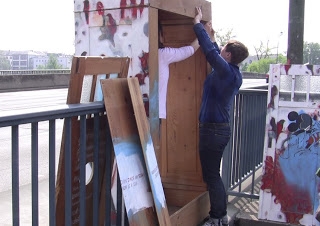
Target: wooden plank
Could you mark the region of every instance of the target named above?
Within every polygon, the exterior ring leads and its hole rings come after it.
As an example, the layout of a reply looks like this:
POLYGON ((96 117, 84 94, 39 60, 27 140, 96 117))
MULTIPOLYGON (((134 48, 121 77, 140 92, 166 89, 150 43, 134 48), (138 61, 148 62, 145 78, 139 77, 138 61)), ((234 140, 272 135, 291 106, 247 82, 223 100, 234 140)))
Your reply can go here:
POLYGON ((125 72, 127 69, 125 65, 129 62, 129 58, 125 57, 126 58, 112 57, 81 57, 84 62, 85 60, 85 63, 81 63, 85 65, 84 75, 88 75, 87 74, 91 75, 96 74, 109 74, 114 73, 119 74, 123 74, 128 75, 125 72))
POLYGON ((150 130, 156 155, 158 162, 159 167, 161 164, 159 161, 161 160, 160 155, 160 134, 159 111, 159 90, 158 57, 158 10, 154 8, 150 8, 149 11, 149 112, 150 130))
POLYGON ((172 215, 170 217, 172 225, 176 225, 191 226, 199 225, 199 223, 203 221, 206 216, 208 216, 208 211, 210 208, 209 196, 208 192, 204 192, 196 198, 180 209, 172 215))
POLYGON ((150 131, 149 125, 145 111, 140 88, 139 83, 137 78, 128 78, 128 83, 136 121, 138 129, 143 152, 144 157, 151 187, 156 208, 158 218, 160 226, 171 225, 164 192, 162 186, 160 174, 154 149, 150 131))
POLYGON ((127 78, 118 78, 116 79, 111 79, 101 80, 102 89, 104 96, 104 100, 115 154, 117 162, 119 175, 123 192, 123 196, 130 225, 148 226, 153 225, 158 225, 156 213, 154 210, 154 205, 149 183, 147 171, 143 155, 137 126, 135 118, 129 90, 127 78))
POLYGON ((204 21, 208 21, 211 20, 211 2, 210 2, 203 0, 192 0, 194 1, 186 0, 160 0, 162 1, 156 0, 149 0, 150 4, 150 6, 159 9, 166 11, 167 11, 193 18, 195 15, 195 7, 200 7, 202 8, 203 18, 204 21))

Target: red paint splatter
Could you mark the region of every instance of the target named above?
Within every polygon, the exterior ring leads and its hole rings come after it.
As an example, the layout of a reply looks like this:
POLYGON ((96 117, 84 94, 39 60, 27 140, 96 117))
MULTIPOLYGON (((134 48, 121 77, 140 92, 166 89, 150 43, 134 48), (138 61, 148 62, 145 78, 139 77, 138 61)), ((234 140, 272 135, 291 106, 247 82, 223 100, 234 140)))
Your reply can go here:
POLYGON ((142 14, 144 7, 144 0, 141 0, 139 10, 140 8, 140 16, 142 14))
POLYGON ((139 57, 141 65, 142 73, 139 73, 134 76, 137 77, 139 81, 140 86, 141 85, 145 84, 145 79, 149 74, 148 63, 149 57, 149 53, 145 52, 142 52, 142 57, 139 57))
POLYGON ((130 0, 130 9, 125 9, 128 7, 126 2, 128 1, 124 0, 120 0, 121 16, 120 14, 122 20, 123 19, 125 18, 125 10, 131 10, 131 15, 133 19, 136 19, 137 17, 137 13, 138 9, 140 10, 140 14, 142 14, 144 7, 144 0, 142 0, 138 6, 139 7, 134 7, 137 6, 136 0, 130 0))
POLYGON ((307 141, 306 149, 307 148, 308 148, 312 145, 316 143, 320 140, 320 133, 318 132, 319 133, 312 134, 307 141))
POLYGON ((86 23, 89 24, 89 15, 90 5, 88 0, 83 1, 84 4, 83 11, 85 13, 86 23))
POLYGON ((291 64, 288 64, 284 65, 284 66, 286 73, 287 76, 288 74, 288 72, 291 67, 291 64))
MULTIPOLYGON (((133 8, 132 9, 132 16, 134 19, 137 18, 137 8, 135 7, 133 8)), ((131 5, 131 6, 135 6, 136 4, 136 0, 132 0, 130 1, 131 5)))
POLYGON ((277 133, 276 140, 278 140, 278 138, 283 129, 283 125, 285 121, 286 120, 281 119, 283 120, 280 120, 277 124, 277 133))
POLYGON ((124 19, 124 17, 125 9, 122 8, 126 7, 126 0, 121 0, 120 2, 121 14, 121 18, 124 19))
POLYGON ((103 3, 99 1, 96 6, 97 11, 99 15, 103 15, 104 13, 104 7, 103 3))
POLYGON ((262 181, 261 190, 269 190, 275 197, 274 203, 281 203, 281 211, 285 214, 287 223, 299 224, 299 220, 303 217, 304 214, 313 214, 312 200, 309 199, 311 198, 306 196, 307 191, 291 185, 287 183, 285 178, 281 170, 279 162, 279 155, 280 153, 276 153, 274 163, 271 156, 267 156, 265 162, 265 172, 262 177, 262 181))
POLYGON ((274 108, 274 100, 276 95, 278 95, 278 90, 277 86, 273 85, 271 89, 270 96, 271 96, 270 101, 268 105, 268 108, 274 108))

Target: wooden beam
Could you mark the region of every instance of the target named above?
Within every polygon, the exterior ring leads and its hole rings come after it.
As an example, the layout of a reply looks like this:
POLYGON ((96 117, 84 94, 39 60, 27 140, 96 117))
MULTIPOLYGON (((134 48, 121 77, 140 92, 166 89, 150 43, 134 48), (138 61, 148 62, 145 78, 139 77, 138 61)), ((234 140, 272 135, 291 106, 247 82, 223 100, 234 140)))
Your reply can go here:
POLYGON ((188 0, 160 0, 162 1, 156 0, 150 0, 150 6, 161 10, 167 11, 178 14, 193 18, 195 15, 195 7, 200 7, 202 8, 203 18, 204 21, 208 21, 211 20, 212 15, 211 14, 211 2, 209 2, 205 0, 196 0, 192 1, 188 0))
POLYGON ((172 226, 173 225, 193 226, 197 225, 207 217, 210 207, 209 196, 208 192, 204 192, 196 198, 183 207, 172 215, 170 217, 172 226))
POLYGON ((158 51, 158 9, 150 8, 149 11, 149 80, 149 110, 150 130, 157 159, 159 167, 160 165, 160 136, 159 113, 159 96, 158 92, 159 86, 158 51))
POLYGON ((160 226, 169 226, 171 225, 167 206, 158 166, 150 131, 149 124, 145 111, 143 103, 142 96, 138 80, 137 78, 128 78, 128 83, 135 117, 138 129, 144 157, 148 174, 154 201, 158 219, 160 226))

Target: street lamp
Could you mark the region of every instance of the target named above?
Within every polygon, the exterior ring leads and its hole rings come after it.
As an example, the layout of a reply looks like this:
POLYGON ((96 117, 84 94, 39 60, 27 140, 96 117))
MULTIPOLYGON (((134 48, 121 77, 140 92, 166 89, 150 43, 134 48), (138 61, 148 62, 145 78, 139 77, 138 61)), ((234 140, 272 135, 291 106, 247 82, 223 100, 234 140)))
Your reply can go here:
POLYGON ((277 48, 276 61, 277 64, 278 62, 278 54, 279 44, 280 36, 282 36, 283 32, 281 31, 278 37, 277 48))

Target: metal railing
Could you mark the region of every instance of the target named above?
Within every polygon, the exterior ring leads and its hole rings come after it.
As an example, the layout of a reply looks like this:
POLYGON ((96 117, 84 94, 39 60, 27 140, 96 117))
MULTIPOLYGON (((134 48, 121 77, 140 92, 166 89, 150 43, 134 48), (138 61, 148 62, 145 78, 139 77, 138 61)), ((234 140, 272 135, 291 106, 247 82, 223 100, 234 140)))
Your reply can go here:
MULTIPOLYGON (((50 108, 38 109, 30 112, 20 111, 0 116, 0 127, 11 127, 12 141, 12 221, 14 226, 20 225, 19 193, 19 126, 27 123, 31 124, 31 145, 32 177, 31 181, 32 187, 32 225, 39 225, 39 196, 38 165, 38 123, 42 121, 48 122, 49 140, 49 220, 51 226, 56 225, 56 202, 55 198, 56 194, 56 186, 55 182, 56 178, 55 157, 56 153, 55 144, 55 130, 56 120, 61 119, 65 120, 64 124, 66 131, 65 138, 65 142, 70 144, 71 136, 71 119, 76 116, 80 122, 80 137, 85 137, 86 130, 84 122, 88 116, 93 117, 94 120, 99 120, 99 117, 105 115, 105 109, 102 102, 93 102, 95 103, 66 105, 50 108)), ((224 153, 222 169, 222 175, 224 183, 227 189, 228 195, 252 198, 258 198, 253 189, 257 176, 256 172, 258 168, 262 166, 265 126, 267 98, 267 90, 255 90, 240 90, 236 98, 232 109, 231 124, 233 129, 233 133, 230 141, 224 153), (242 183, 250 177, 251 182, 249 191, 244 188, 242 183)), ((117 213, 116 222, 112 221, 110 203, 106 202, 104 217, 105 217, 105 225, 127 225, 127 220, 123 206, 120 184, 118 182, 117 195, 117 213)), ((71 221, 71 199, 70 195, 71 191, 71 168, 66 166, 70 163, 70 150, 66 149, 65 174, 65 179, 67 192, 65 202, 65 225, 69 225, 71 221)), ((99 193, 95 188, 92 193, 94 202, 92 211, 93 217, 93 225, 98 225, 99 213, 98 199, 99 193)), ((107 142, 105 149, 107 153, 111 156, 112 148, 112 144, 107 142)), ((82 189, 80 193, 80 203, 85 203, 85 189, 82 189)), ((106 189, 109 199, 111 191, 110 183, 107 183, 106 189)), ((84 213, 85 204, 81 204, 79 213, 84 213)), ((106 181, 111 181, 111 174, 106 174, 106 181)), ((80 217, 80 225, 85 225, 84 218, 80 217)), ((80 181, 85 181, 85 175, 80 174, 80 181)), ((93 174, 93 183, 97 183, 98 178, 93 174)), ((80 165, 86 164, 80 158, 80 165)), ((105 128, 109 128, 107 124, 105 128)), ((108 139, 110 143, 112 139, 108 139)))
POLYGON ((232 134, 229 144, 228 144, 224 153, 222 167, 222 178, 226 188, 227 188, 227 194, 240 197, 259 199, 259 195, 255 192, 254 188, 258 178, 257 170, 262 167, 264 143, 266 120, 267 90, 252 89, 244 90, 240 90, 239 94, 236 96, 232 110, 231 120, 232 134), (249 188, 243 186, 248 178, 250 179, 249 188))
MULTIPOLYGON (((39 171, 38 164, 39 148, 38 144, 39 140, 39 123, 43 121, 48 122, 49 140, 49 187, 48 191, 49 195, 49 219, 46 219, 45 225, 56 225, 57 214, 56 211, 56 154, 56 120, 64 119, 65 133, 64 137, 66 146, 64 166, 65 172, 65 204, 64 215, 65 217, 63 225, 71 225, 72 220, 72 187, 71 182, 74 181, 71 170, 71 152, 72 126, 71 121, 76 117, 80 122, 80 137, 86 137, 86 121, 87 117, 93 117, 95 134, 99 134, 99 119, 106 116, 103 102, 94 102, 89 104, 77 104, 31 110, 27 113, 25 110, 11 111, 6 115, 2 114, 0 118, 0 128, 5 127, 11 127, 11 157, 12 161, 11 165, 12 191, 12 225, 16 226, 20 225, 20 206, 20 190, 21 186, 19 179, 21 172, 19 164, 19 155, 22 154, 19 150, 19 127, 25 124, 31 124, 31 190, 32 200, 30 204, 32 209, 32 225, 44 225, 44 222, 40 222, 39 215, 39 198, 39 182, 38 177, 39 171)), ((112 218, 111 202, 105 202, 105 213, 99 213, 98 209, 101 207, 99 202, 101 191, 97 186, 93 186, 93 192, 92 225, 97 225, 100 218, 99 214, 103 214, 105 225, 128 225, 126 216, 123 210, 122 192, 118 178, 117 189, 117 204, 116 209, 118 213, 116 219, 112 218)), ((80 207, 79 212, 83 214, 86 210, 86 189, 81 189, 82 182, 86 181, 86 177, 85 173, 80 174, 80 207)), ((113 151, 111 141, 110 133, 108 130, 107 135, 107 143, 105 141, 106 165, 112 166, 111 157, 113 151)), ((92 180, 94 185, 98 183, 98 175, 104 175, 99 170, 97 162, 101 156, 97 153, 99 148, 94 148, 94 172, 92 180)), ((111 200, 111 183, 107 183, 111 180, 111 173, 105 173, 106 187, 105 186, 106 196, 106 200, 111 200)), ((79 158, 80 172, 85 168, 85 158, 79 158)), ((99 141, 100 137, 97 135, 94 145, 96 147, 104 143, 99 141)), ((85 216, 80 216, 80 225, 86 225, 86 220, 85 216)), ((107 124, 105 128, 109 128, 107 124)))
POLYGON ((71 70, 69 69, 39 69, 35 70, 0 70, 0 75, 37 75, 54 74, 70 74, 71 70))

